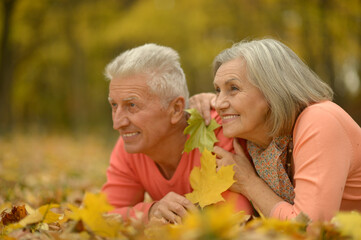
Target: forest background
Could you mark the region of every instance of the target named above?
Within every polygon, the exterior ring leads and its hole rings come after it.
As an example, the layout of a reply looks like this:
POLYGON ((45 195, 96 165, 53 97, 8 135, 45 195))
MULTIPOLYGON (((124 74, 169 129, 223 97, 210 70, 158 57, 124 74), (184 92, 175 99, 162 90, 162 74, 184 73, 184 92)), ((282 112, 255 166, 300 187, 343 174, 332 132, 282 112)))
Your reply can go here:
POLYGON ((66 201, 71 194, 69 189, 99 187, 105 181, 105 172, 111 150, 118 135, 112 128, 110 107, 108 101, 108 84, 104 76, 104 68, 111 60, 124 50, 150 42, 172 47, 179 52, 191 94, 213 91, 211 64, 214 57, 222 50, 243 39, 271 37, 282 41, 297 53, 323 80, 331 85, 335 92, 335 102, 343 108, 361 125, 361 0, 154 0, 0 0, 0 186, 0 201, 13 201, 21 199, 36 206, 52 197, 59 201, 66 201), (40 186, 46 188, 48 192, 38 193, 40 186))

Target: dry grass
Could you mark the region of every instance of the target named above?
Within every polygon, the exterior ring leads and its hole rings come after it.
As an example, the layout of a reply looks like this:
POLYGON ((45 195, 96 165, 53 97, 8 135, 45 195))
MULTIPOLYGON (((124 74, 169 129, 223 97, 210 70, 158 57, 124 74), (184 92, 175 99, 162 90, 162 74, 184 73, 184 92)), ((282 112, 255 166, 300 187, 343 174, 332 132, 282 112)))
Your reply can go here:
POLYGON ((47 136, 37 134, 33 135, 15 134, 8 138, 0 138, 0 205, 5 202, 10 202, 15 205, 23 202, 27 203, 34 207, 37 207, 49 202, 54 202, 58 203, 79 201, 85 191, 99 191, 106 178, 106 169, 108 165, 110 153, 114 143, 108 144, 103 140, 94 136, 80 137, 75 138, 69 135, 53 135, 47 136))

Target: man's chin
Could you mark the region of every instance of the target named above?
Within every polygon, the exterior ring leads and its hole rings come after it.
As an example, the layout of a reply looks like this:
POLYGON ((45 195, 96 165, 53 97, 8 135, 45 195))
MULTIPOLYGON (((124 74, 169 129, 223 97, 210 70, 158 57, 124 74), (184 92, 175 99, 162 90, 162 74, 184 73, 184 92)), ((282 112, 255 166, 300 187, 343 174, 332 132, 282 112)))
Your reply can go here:
POLYGON ((139 153, 142 151, 138 148, 140 147, 133 146, 130 146, 126 144, 125 143, 124 148, 127 153, 139 153))
POLYGON ((126 148, 126 152, 130 154, 134 154, 139 153, 141 152, 134 150, 127 150, 126 148))

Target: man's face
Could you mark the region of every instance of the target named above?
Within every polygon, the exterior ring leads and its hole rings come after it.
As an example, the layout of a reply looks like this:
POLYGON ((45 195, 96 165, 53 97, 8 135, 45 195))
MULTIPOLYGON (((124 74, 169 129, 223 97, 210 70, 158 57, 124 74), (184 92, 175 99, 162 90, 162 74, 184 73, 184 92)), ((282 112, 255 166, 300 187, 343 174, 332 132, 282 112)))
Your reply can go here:
POLYGON ((170 118, 167 110, 163 108, 160 99, 158 97, 151 93, 146 81, 147 79, 145 75, 132 75, 127 77, 111 79, 109 90, 109 99, 112 109, 113 128, 119 132, 124 141, 125 150, 129 153, 143 153, 149 155, 153 153, 166 139, 169 133, 168 129, 171 127, 170 118))

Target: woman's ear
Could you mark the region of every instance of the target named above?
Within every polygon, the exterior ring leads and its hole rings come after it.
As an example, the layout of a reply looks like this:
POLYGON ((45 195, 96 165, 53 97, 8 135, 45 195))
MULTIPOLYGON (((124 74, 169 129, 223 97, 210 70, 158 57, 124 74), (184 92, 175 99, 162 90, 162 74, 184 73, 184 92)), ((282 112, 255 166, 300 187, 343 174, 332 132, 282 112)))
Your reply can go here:
POLYGON ((183 97, 180 96, 171 101, 171 102, 169 106, 170 115, 171 119, 171 123, 174 124, 178 123, 184 116, 185 105, 185 101, 183 97))

